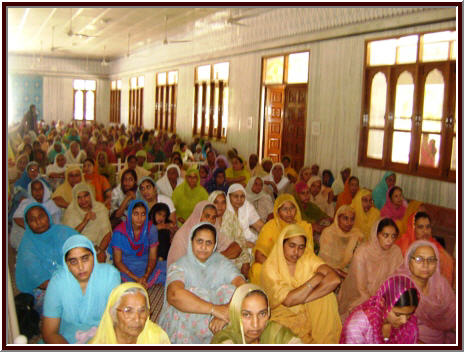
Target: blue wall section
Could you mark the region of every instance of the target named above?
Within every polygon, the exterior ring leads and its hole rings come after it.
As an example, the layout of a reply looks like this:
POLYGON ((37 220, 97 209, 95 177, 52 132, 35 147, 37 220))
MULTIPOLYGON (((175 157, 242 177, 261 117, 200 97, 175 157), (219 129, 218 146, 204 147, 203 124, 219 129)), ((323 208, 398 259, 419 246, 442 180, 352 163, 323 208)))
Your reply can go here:
POLYGON ((12 74, 8 76, 11 80, 9 86, 12 90, 9 93, 10 98, 13 105, 12 116, 8 116, 15 121, 20 121, 24 115, 29 109, 30 104, 35 104, 38 116, 38 120, 43 120, 43 77, 41 76, 22 75, 16 74, 12 74))

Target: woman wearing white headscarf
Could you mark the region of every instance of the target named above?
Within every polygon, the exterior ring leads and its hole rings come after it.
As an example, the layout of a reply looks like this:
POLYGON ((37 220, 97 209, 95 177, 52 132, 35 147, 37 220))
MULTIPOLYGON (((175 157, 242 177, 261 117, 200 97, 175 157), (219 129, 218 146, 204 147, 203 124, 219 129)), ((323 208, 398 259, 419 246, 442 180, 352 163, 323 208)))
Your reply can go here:
POLYGON ((289 179, 284 175, 284 165, 281 163, 274 163, 271 169, 269 174, 263 178, 264 184, 271 186, 275 197, 281 194, 285 193, 289 193, 288 188, 291 184, 289 179))
POLYGON ((262 221, 265 222, 267 221, 269 215, 273 213, 273 199, 269 194, 265 192, 263 178, 258 176, 253 176, 255 177, 250 178, 246 187, 246 198, 255 208, 262 221))
POLYGON ((181 172, 179 167, 174 164, 170 164, 166 169, 165 173, 156 183, 156 187, 159 189, 160 193, 170 198, 172 197, 172 194, 175 188, 185 180, 181 176, 181 172), (173 171, 176 170, 177 174, 173 171))

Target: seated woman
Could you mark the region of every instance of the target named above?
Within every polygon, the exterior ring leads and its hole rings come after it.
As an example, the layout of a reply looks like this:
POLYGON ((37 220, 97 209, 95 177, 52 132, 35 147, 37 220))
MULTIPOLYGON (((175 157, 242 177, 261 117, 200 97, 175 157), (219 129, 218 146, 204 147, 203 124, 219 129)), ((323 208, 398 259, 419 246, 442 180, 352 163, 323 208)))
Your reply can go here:
POLYGON ((250 178, 246 187, 246 197, 247 201, 251 203, 254 207, 258 214, 261 220, 264 224, 269 218, 269 217, 273 212, 273 199, 269 194, 265 192, 263 188, 264 184, 262 178, 258 176, 255 176, 250 178))
POLYGON ((344 191, 344 186, 348 178, 350 177, 351 173, 351 168, 347 166, 345 166, 341 168, 339 173, 337 177, 333 183, 331 187, 335 196, 338 197, 339 194, 344 191))
POLYGON ((250 177, 249 171, 247 170, 241 157, 235 154, 231 159, 232 167, 227 168, 225 172, 226 176, 226 180, 229 185, 236 183, 240 183, 244 187, 246 186, 250 177))
POLYGON ((74 141, 70 143, 70 148, 66 151, 65 156, 67 160, 67 164, 82 164, 87 157, 86 152, 80 149, 80 144, 78 141, 74 141))
POLYGON ((62 154, 57 154, 55 157, 54 163, 47 166, 46 170, 46 174, 48 178, 53 189, 55 189, 64 182, 65 178, 66 164, 66 157, 62 154))
POLYGON ((291 183, 295 184, 296 183, 298 178, 298 174, 295 169, 294 170, 291 166, 291 158, 288 156, 283 156, 282 159, 282 163, 284 166, 284 172, 285 176, 289 179, 291 183))
POLYGON ((345 183, 344 191, 338 195, 336 205, 335 211, 336 211, 343 205, 349 205, 351 204, 353 199, 359 190, 359 179, 355 176, 351 176, 345 183))
POLYGON ((49 160, 50 163, 54 162, 55 158, 57 154, 65 154, 66 150, 64 146, 65 145, 62 145, 60 137, 57 136, 55 139, 54 143, 50 146, 48 152, 47 151, 47 156, 49 160))
POLYGON ((224 241, 230 245, 224 250, 218 249, 219 252, 227 258, 233 261, 236 266, 245 277, 248 278, 250 267, 251 258, 248 245, 239 221, 237 217, 231 210, 227 208, 226 194, 221 191, 215 191, 209 196, 208 201, 212 202, 217 210, 216 227, 218 231, 219 242, 222 237, 228 240, 224 241))
POLYGON ((205 187, 208 193, 210 194, 215 191, 222 191, 226 193, 227 193, 229 186, 229 185, 226 180, 226 174, 224 169, 218 168, 212 173, 211 179, 210 177, 209 181, 206 183, 205 187))
POLYGON ((143 199, 147 204, 151 212, 152 208, 158 203, 162 203, 166 204, 169 208, 170 213, 169 218, 170 222, 165 224, 166 226, 158 226, 158 231, 161 227, 165 227, 174 233, 177 229, 176 224, 176 209, 171 199, 168 197, 160 193, 157 187, 155 182, 152 178, 147 176, 142 178, 138 183, 137 195, 137 199, 143 199))
POLYGON ((228 304, 235 288, 246 282, 245 281, 232 262, 216 252, 216 228, 209 223, 203 223, 198 224, 192 229, 187 254, 174 263, 170 265, 167 278, 165 299, 159 321, 160 325, 167 333, 172 343, 181 344, 204 344, 209 343, 214 333, 222 329, 229 320, 229 313, 228 304))
POLYGON ((269 256, 280 234, 285 227, 290 224, 297 224, 302 228, 303 228, 310 238, 311 246, 313 248, 312 228, 310 224, 302 220, 300 210, 294 197, 288 194, 283 194, 277 198, 274 204, 273 218, 264 225, 261 230, 257 241, 253 249, 254 258, 254 262, 251 268, 250 275, 250 280, 252 283, 259 284, 260 280, 262 266, 269 256))
POLYGON ((313 232, 320 234, 327 225, 331 223, 331 218, 325 213, 315 204, 310 201, 310 190, 306 182, 298 182, 295 186, 295 198, 297 202, 299 208, 301 212, 302 219, 312 225, 313 232))
POLYGON ((157 188, 159 189, 160 193, 166 196, 171 198, 173 192, 175 188, 184 182, 184 180, 181 176, 180 178, 181 172, 178 166, 174 164, 170 164, 166 169, 164 174, 156 183, 157 188))
POLYGON ((288 192, 291 185, 290 181, 284 174, 284 167, 282 163, 274 163, 270 171, 269 175, 263 177, 264 184, 271 188, 275 198, 284 193, 288 192))
POLYGON ((302 182, 307 183, 312 176, 311 169, 311 167, 307 166, 305 166, 301 168, 299 172, 299 176, 297 181, 296 183, 302 182))
POLYGON ((75 229, 89 239, 95 247, 97 255, 98 262, 103 263, 106 261, 106 250, 111 239, 112 231, 108 210, 103 203, 96 201, 92 190, 89 184, 85 183, 79 183, 74 187, 72 192, 73 196, 73 200, 65 211, 63 217, 62 223, 75 229))
POLYGON ((287 328, 274 321, 270 321, 271 311, 267 295, 259 286, 252 284, 244 284, 236 289, 230 303, 230 320, 228 324, 225 328, 214 335, 211 344, 302 344, 301 339, 297 337, 287 328))
POLYGON ((85 237, 79 234, 71 237, 63 244, 61 258, 63 264, 54 274, 50 281, 45 295, 44 308, 44 317, 42 327, 42 335, 45 342, 50 344, 85 343, 94 335, 103 313, 108 298, 113 288, 120 284, 120 277, 118 272, 111 264, 98 264, 93 243, 85 237))
POLYGON ((417 240, 424 240, 432 242, 438 249, 439 253, 440 265, 439 269, 442 276, 446 278, 451 285, 455 284, 455 260, 432 235, 431 218, 427 213, 421 211, 414 214, 408 219, 408 230, 398 238, 395 244, 399 246, 404 256, 406 254, 407 250, 412 243, 417 240))
POLYGON ((126 170, 123 174, 121 178, 121 183, 112 191, 111 198, 111 202, 110 217, 113 228, 119 224, 120 222, 124 222, 127 218, 127 210, 128 206, 131 201, 136 199, 137 185, 137 175, 134 170, 126 170))
POLYGON ((201 186, 205 188, 206 190, 206 185, 209 180, 208 175, 208 167, 205 165, 199 165, 199 170, 200 182, 201 186))
MULTIPOLYGON (((213 225, 216 225, 217 214, 217 210, 215 206, 208 201, 200 201, 195 207, 191 215, 175 234, 173 238, 167 260, 167 265, 168 267, 173 263, 182 257, 187 254, 191 231, 194 226, 201 222, 208 222, 213 225)), ((222 252, 226 251, 231 244, 231 240, 219 233, 218 232, 217 241, 217 250, 222 254, 229 254, 222 252)))
POLYGON ((315 204, 330 217, 334 217, 335 211, 335 202, 333 202, 333 193, 331 192, 325 195, 321 192, 322 186, 322 179, 318 176, 312 176, 307 183, 310 189, 310 201, 315 204))
POLYGON ((355 214, 354 209, 347 205, 340 207, 335 216, 334 223, 323 230, 320 239, 320 250, 318 255, 341 276, 345 277, 352 259, 356 247, 363 241, 364 237, 360 230, 354 227, 355 214))
POLYGON ((276 322, 288 328, 306 344, 336 344, 339 340, 342 327, 338 313, 336 298, 332 291, 339 285, 340 279, 336 273, 318 257, 313 253, 312 235, 299 225, 292 224, 285 227, 280 234, 269 256, 263 265, 261 276, 261 285, 268 295, 271 308, 271 320, 276 322))
POLYGON ((98 173, 103 176, 106 177, 112 188, 113 188, 117 186, 116 177, 116 171, 114 166, 108 162, 108 157, 105 151, 99 151, 101 152, 97 153, 96 160, 97 161, 98 173))
POLYGON ((19 179, 24 172, 28 163, 29 157, 25 154, 19 154, 14 162, 14 156, 8 158, 8 179, 11 190, 13 190, 13 186, 15 182, 19 179))
POLYGON ((51 196, 53 200, 59 207, 66 209, 72 201, 73 197, 72 192, 73 187, 80 182, 84 182, 84 178, 80 167, 76 165, 77 166, 68 166, 66 170, 64 183, 59 186, 51 196))
POLYGON ((350 315, 343 326, 340 344, 416 344, 418 341, 419 333, 417 323, 417 319, 414 313, 419 303, 419 294, 412 280, 405 276, 392 276, 386 280, 369 300, 357 307, 350 315))
POLYGON ((246 200, 246 190, 242 185, 237 183, 230 186, 227 195, 227 208, 235 214, 239 220, 243 232, 246 240, 249 242, 249 248, 256 242, 257 236, 251 231, 250 227, 254 229, 258 234, 265 223, 260 219, 258 214, 253 205, 246 200))
POLYGON ((112 291, 95 335, 88 343, 91 344, 170 344, 169 338, 161 327, 149 319, 150 306, 147 292, 140 284, 127 282, 118 286, 112 291))
POLYGON ((395 272, 402 263, 403 259, 401 252, 394 242, 398 235, 398 228, 392 219, 384 218, 373 225, 369 239, 369 242, 365 242, 358 247, 353 256, 348 273, 345 279, 342 283, 338 294, 339 312, 343 322, 354 308, 363 303, 376 293, 379 288, 386 279, 395 272))
POLYGON ((326 169, 322 171, 322 187, 325 188, 323 187, 331 188, 332 185, 334 181, 334 177, 331 171, 332 170, 326 169))
POLYGON ((95 192, 95 199, 99 202, 104 202, 105 200, 104 194, 108 191, 111 190, 111 186, 105 176, 99 174, 95 166, 95 162, 91 159, 86 159, 83 164, 83 170, 85 181, 90 184, 94 186, 95 192))
POLYGON ((382 209, 386 202, 387 198, 387 191, 391 188, 396 185, 396 174, 391 171, 387 171, 384 175, 380 181, 374 188, 372 192, 372 196, 374 204, 377 209, 382 209))
POLYGON ((406 232, 407 228, 407 221, 411 214, 415 213, 422 203, 414 200, 408 203, 404 198, 403 193, 401 188, 397 186, 393 186, 387 193, 387 200, 384 206, 381 210, 380 213, 382 217, 389 217, 395 220, 399 229, 400 233, 406 232))
POLYGON ((20 292, 32 294, 36 297, 36 306, 40 306, 49 281, 53 273, 62 261, 62 257, 61 250, 65 241, 74 234, 77 234, 77 231, 65 225, 54 224, 51 216, 43 205, 39 203, 30 203, 24 211, 25 229, 23 238, 19 246, 16 262, 16 284, 20 292))
POLYGON ((380 212, 373 204, 372 196, 370 191, 366 189, 362 189, 357 192, 351 203, 351 207, 355 210, 355 220, 354 227, 360 229, 364 236, 364 241, 368 241, 371 230, 373 225, 380 217, 380 212))
POLYGON ((37 162, 32 161, 27 164, 24 171, 18 180, 14 184, 11 205, 9 209, 8 217, 8 221, 12 221, 12 217, 20 203, 24 199, 28 197, 28 191, 27 193, 29 183, 33 180, 39 177, 39 167, 37 162))
POLYGON ((215 160, 216 166, 216 167, 213 171, 213 172, 218 168, 220 168, 226 170, 229 168, 229 163, 226 156, 225 156, 221 154, 219 155, 217 155, 215 160))
POLYGON ((439 252, 436 246, 430 241, 419 240, 414 242, 409 248, 405 256, 403 265, 397 270, 396 274, 401 274, 406 275, 413 280, 420 294, 420 302, 415 314, 418 320, 419 330, 419 342, 427 344, 453 344, 457 343, 456 336, 456 295, 447 280, 440 273, 437 269, 440 265, 439 258, 439 252))
POLYGON ((146 176, 150 176, 150 171, 149 171, 144 168, 137 165, 137 157, 134 155, 128 155, 126 164, 123 169, 119 171, 118 176, 118 180, 121 181, 122 175, 128 170, 132 170, 136 173, 137 177, 137 179, 140 179, 146 176))
POLYGON ((186 178, 183 183, 176 187, 172 194, 172 200, 176 209, 177 217, 178 221, 183 224, 186 220, 191 214, 196 204, 200 201, 208 199, 208 194, 204 188, 200 185, 199 174, 198 169, 191 167, 186 173, 186 178))
POLYGON ((120 272, 122 282, 130 281, 139 283, 146 289, 151 287, 155 284, 164 284, 166 277, 166 262, 162 261, 157 261, 158 241, 158 235, 156 227, 149 219, 148 215, 149 211, 148 207, 144 201, 140 200, 132 200, 129 204, 127 215, 127 219, 115 228, 108 249, 108 251, 112 257, 115 266, 120 272))
POLYGON ((22 200, 18 207, 13 215, 13 225, 10 234, 10 243, 13 248, 18 249, 24 234, 25 225, 24 216, 24 209, 30 204, 34 202, 41 203, 47 210, 51 216, 54 223, 57 224, 61 223, 62 212, 50 198, 50 192, 48 188, 41 179, 37 178, 29 183, 28 188, 28 198, 22 200))

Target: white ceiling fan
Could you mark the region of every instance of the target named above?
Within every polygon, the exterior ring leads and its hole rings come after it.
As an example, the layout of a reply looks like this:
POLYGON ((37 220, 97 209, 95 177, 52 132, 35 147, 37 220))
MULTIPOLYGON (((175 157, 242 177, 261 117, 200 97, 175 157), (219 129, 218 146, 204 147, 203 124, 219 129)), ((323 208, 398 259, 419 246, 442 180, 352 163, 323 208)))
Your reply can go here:
POLYGON ((73 9, 71 7, 70 27, 68 33, 67 31, 67 35, 70 37, 87 38, 96 38, 97 36, 85 34, 86 33, 77 33, 73 31, 72 24, 72 13, 73 9))
POLYGON ((104 46, 104 54, 103 58, 101 62, 101 66, 105 66, 104 67, 109 65, 109 61, 107 61, 106 56, 106 46, 104 46))
POLYGON ((184 43, 191 42, 191 40, 168 40, 167 35, 167 21, 168 19, 166 15, 165 17, 165 34, 163 42, 163 45, 165 45, 173 43, 184 43))
POLYGON ((232 14, 232 9, 230 9, 228 18, 226 18, 226 24, 233 25, 244 26, 248 26, 250 25, 240 22, 242 21, 249 18, 253 18, 258 16, 260 14, 258 13, 251 13, 242 15, 234 16, 232 14))

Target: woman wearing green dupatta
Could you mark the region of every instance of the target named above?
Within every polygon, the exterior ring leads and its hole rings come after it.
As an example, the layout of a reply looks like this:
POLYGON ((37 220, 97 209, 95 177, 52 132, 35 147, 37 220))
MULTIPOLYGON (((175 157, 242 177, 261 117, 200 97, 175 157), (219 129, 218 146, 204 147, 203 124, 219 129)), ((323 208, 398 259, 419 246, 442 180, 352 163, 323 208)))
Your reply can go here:
POLYGON ((97 155, 96 162, 97 160, 98 172, 99 174, 105 176, 109 182, 112 188, 114 188, 117 186, 116 177, 116 171, 114 166, 108 162, 108 157, 106 152, 104 151, 100 151, 97 155))
POLYGON ((172 200, 176 209, 177 219, 179 222, 184 223, 186 219, 190 216, 198 202, 208 199, 208 193, 200 184, 199 170, 192 166, 186 173, 185 181, 175 188, 172 194, 172 200))
POLYGON ((236 289, 230 303, 229 309, 230 321, 228 325, 214 336, 211 342, 213 344, 302 344, 301 339, 297 337, 287 328, 274 321, 270 321, 270 310, 268 298, 263 289, 256 285, 252 284, 244 284, 236 289))

